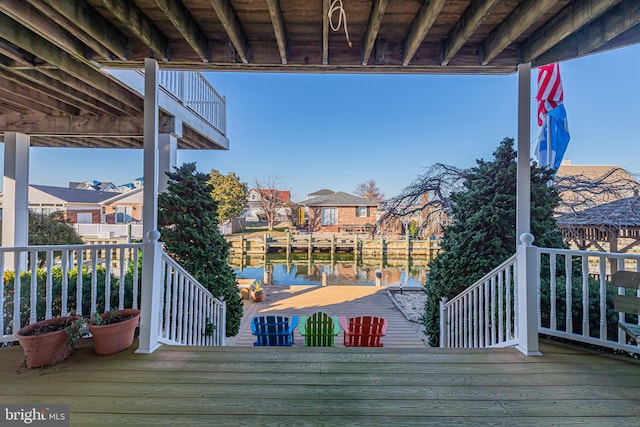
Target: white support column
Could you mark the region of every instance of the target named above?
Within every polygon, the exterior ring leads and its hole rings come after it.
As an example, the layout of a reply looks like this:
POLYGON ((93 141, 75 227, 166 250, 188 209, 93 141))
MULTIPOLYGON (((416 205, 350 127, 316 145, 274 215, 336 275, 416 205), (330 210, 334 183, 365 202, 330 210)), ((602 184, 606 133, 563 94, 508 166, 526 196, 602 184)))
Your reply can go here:
POLYGON ((530 145, 531 96, 531 64, 527 63, 518 65, 518 127, 517 156, 516 227, 516 248, 519 244, 518 238, 524 233, 530 233, 530 213, 531 193, 530 188, 531 182, 530 145))
MULTIPOLYGON (((2 247, 26 246, 28 242, 28 201, 29 159, 30 139, 29 135, 15 132, 4 132, 4 166, 3 189, 2 238, 2 247)), ((15 260, 14 253, 7 253, 5 259, 5 268, 16 271, 26 268, 26 253, 15 260)))
POLYGON ((148 354, 158 349, 160 297, 162 291, 161 274, 161 245, 158 241, 157 221, 158 207, 157 197, 158 193, 158 160, 159 156, 158 141, 159 110, 158 103, 158 78, 159 70, 157 61, 148 57, 145 62, 144 133, 143 139, 144 157, 143 227, 143 259, 141 283, 141 307, 139 345, 137 353, 148 354))
POLYGON ((533 246, 534 236, 529 233, 525 233, 520 236, 522 244, 517 246, 517 263, 518 309, 518 345, 515 347, 521 352, 527 356, 541 356, 542 354, 539 350, 537 298, 537 247, 533 246))
POLYGON ((167 191, 168 179, 166 172, 173 172, 177 164, 177 137, 173 134, 159 134, 159 177, 158 192, 162 193, 167 191))
POLYGON ((159 68, 156 60, 149 58, 145 58, 145 65, 144 121, 143 127, 144 131, 143 141, 144 157, 144 165, 143 169, 144 177, 143 210, 143 236, 146 238, 149 232, 157 229, 157 215, 158 205, 157 201, 158 189, 159 138, 158 134, 159 122, 158 87, 159 68))
POLYGON ((149 233, 144 240, 143 247, 142 282, 141 296, 139 340, 139 346, 135 353, 147 354, 151 353, 160 347, 159 339, 161 294, 163 290, 161 268, 162 244, 158 242, 160 236, 159 232, 154 230, 149 233))

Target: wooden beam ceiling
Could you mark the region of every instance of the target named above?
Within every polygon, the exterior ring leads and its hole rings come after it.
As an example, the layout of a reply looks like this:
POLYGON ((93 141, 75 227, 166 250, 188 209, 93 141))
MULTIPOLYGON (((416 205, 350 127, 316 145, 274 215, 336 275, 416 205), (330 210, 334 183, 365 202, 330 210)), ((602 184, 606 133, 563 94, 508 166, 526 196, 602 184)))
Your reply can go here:
POLYGON ((534 66, 543 65, 553 62, 583 56, 590 53, 595 52, 607 43, 615 39, 636 26, 640 32, 640 2, 636 0, 627 0, 610 9, 606 14, 565 39, 542 54, 535 59, 534 66))
POLYGON ((231 4, 229 0, 210 0, 218 18, 225 30, 229 39, 233 45, 242 62, 245 64, 249 64, 249 50, 246 36, 231 4))
POLYGON ((530 62, 561 41, 565 38, 604 13, 610 8, 622 0, 586 0, 582 2, 570 4, 551 20, 532 35, 520 46, 520 54, 523 62, 530 62))
POLYGON ((403 67, 409 65, 418 48, 431 28, 446 1, 447 0, 432 0, 423 3, 415 19, 412 24, 410 31, 403 44, 404 48, 402 63, 403 67))
POLYGON ((366 66, 368 63, 383 19, 388 2, 388 0, 374 0, 371 10, 365 34, 363 40, 363 51, 361 64, 366 66))
POLYGON ((276 40, 280 54, 282 64, 285 65, 289 62, 287 56, 288 54, 287 40, 284 22, 279 0, 266 0, 276 40))
POLYGON ((191 47, 198 55, 202 62, 208 62, 209 58, 209 47, 207 38, 203 31, 188 10, 180 0, 155 0, 155 2, 162 11, 191 47))

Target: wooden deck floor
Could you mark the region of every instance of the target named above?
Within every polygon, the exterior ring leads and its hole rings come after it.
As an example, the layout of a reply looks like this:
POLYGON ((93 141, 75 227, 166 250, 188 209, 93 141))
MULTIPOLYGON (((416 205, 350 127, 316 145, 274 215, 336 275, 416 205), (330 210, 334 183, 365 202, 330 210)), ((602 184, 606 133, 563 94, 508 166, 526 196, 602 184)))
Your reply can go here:
POLYGON ((27 370, 19 367, 22 361, 21 347, 0 348, 0 401, 4 404, 19 403, 70 404, 71 425, 192 425, 241 426, 360 425, 364 426, 457 425, 553 426, 557 425, 640 426, 640 363, 547 344, 543 345, 544 356, 527 358, 515 350, 447 351, 425 348, 356 349, 352 348, 264 348, 242 347, 206 348, 164 347, 150 355, 135 355, 131 349, 113 356, 95 356, 89 339, 68 360, 52 368, 27 370))
POLYGON ((267 304, 246 303, 242 332, 236 339, 238 345, 219 348, 163 347, 150 355, 135 355, 133 349, 111 356, 95 356, 91 340, 82 340, 71 358, 51 368, 29 369, 23 368, 21 347, 0 348, 0 404, 69 404, 71 425, 86 426, 106 425, 301 426, 308 425, 351 426, 462 425, 525 426, 640 426, 640 362, 549 343, 542 344, 543 357, 526 357, 512 349, 482 350, 444 350, 424 347, 414 324, 405 321, 380 289, 339 290, 329 287, 324 290, 271 288, 267 304), (266 311, 299 314, 323 309, 331 314, 365 313, 376 307, 390 322, 385 347, 376 349, 359 348, 253 347, 251 335, 246 333, 249 318, 255 313, 266 311), (340 299, 344 302, 337 307, 335 299, 340 299))

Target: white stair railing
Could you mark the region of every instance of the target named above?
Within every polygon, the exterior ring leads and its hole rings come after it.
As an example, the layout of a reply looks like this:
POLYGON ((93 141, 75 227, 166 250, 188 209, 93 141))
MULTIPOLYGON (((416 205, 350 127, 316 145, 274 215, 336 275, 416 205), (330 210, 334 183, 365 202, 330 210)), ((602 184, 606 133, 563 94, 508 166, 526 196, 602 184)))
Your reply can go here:
POLYGON ((163 287, 159 324, 159 341, 164 344, 177 345, 212 346, 225 346, 226 326, 226 303, 216 298, 167 254, 163 250, 162 254, 161 265, 163 287))
POLYGON ((440 346, 451 348, 469 348, 502 347, 513 345, 517 343, 517 318, 516 255, 513 255, 496 268, 449 301, 443 299, 440 304, 440 346))
POLYGON ((37 321, 71 313, 82 316, 90 316, 99 311, 107 311, 112 308, 139 308, 140 285, 139 262, 142 244, 111 244, 109 245, 78 245, 7 247, 0 248, 0 270, 3 274, 2 288, 0 290, 0 342, 16 341, 15 335, 20 328, 37 321))

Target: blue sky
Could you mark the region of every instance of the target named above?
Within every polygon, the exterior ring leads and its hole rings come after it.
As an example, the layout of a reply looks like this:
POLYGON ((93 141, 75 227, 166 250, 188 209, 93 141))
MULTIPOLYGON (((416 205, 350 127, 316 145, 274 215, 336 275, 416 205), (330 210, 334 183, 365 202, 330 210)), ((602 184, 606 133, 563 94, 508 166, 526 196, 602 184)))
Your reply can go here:
MULTIPOLYGON (((489 159, 503 137, 517 137, 517 76, 359 75, 224 73, 204 73, 217 91, 227 97, 227 130, 230 143, 230 151, 180 151, 177 162, 196 162, 199 170, 208 173, 212 168, 226 174, 232 170, 251 186, 255 179, 278 177, 282 189, 291 189, 294 201, 300 201, 309 193, 322 188, 352 192, 359 183, 373 179, 386 197, 394 196, 431 165, 440 162, 464 167, 474 165, 477 158, 489 159)), ((571 138, 565 158, 576 164, 618 164, 635 173, 640 172, 640 77, 640 45, 561 63, 561 71, 571 138)), ((31 156, 30 183, 65 186, 71 181, 103 180, 122 184, 142 175, 142 150, 34 148, 31 156)), ((532 108, 531 149, 533 153, 538 132, 535 99, 537 73, 532 71, 532 108)))

